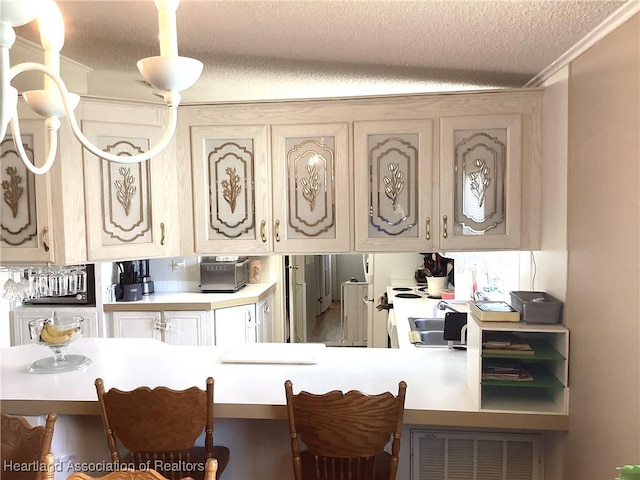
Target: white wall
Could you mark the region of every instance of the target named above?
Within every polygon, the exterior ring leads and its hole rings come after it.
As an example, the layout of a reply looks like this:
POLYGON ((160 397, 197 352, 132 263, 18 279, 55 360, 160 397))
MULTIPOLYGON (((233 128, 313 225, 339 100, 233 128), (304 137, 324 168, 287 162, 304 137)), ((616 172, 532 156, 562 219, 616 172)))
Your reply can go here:
POLYGON ((532 289, 540 288, 562 300, 566 297, 567 267, 567 178, 568 88, 569 68, 566 67, 551 78, 545 84, 545 93, 543 101, 542 134, 543 138, 542 193, 542 214, 541 251, 533 254, 535 261, 532 289))
POLYGON ((151 278, 154 282, 154 291, 159 292, 198 292, 200 283, 199 257, 177 257, 173 258, 152 259, 149 263, 149 269, 151 278))
POLYGON ((571 63, 569 79, 568 208, 568 275, 565 318, 571 333, 570 370, 570 419, 566 480, 615 478, 617 466, 640 463, 640 272, 640 13, 632 18, 571 63))
POLYGON ((338 286, 338 292, 339 290, 339 285, 343 282, 349 281, 351 278, 355 278, 361 282, 365 281, 363 263, 363 255, 359 254, 341 254, 336 256, 336 263, 337 271, 336 278, 338 286))

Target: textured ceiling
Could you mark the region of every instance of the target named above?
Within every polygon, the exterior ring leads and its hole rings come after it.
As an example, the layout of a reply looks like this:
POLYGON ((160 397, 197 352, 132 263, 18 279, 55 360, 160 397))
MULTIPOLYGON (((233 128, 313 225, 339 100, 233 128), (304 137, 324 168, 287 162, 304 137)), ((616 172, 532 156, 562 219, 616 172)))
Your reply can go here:
MULTIPOLYGON (((197 58, 206 64, 201 81, 182 95, 185 102, 233 101, 425 92, 477 88, 521 87, 627 2, 623 1, 572 0, 435 1, 425 0, 383 1, 258 0, 214 1, 182 0, 177 16, 180 54, 197 58)), ((67 33, 63 55, 94 69, 90 77, 89 94, 153 99, 150 88, 141 85, 135 64, 138 59, 158 54, 156 9, 152 1, 62 1, 58 2, 65 19, 67 33)), ((37 43, 38 37, 33 25, 18 28, 18 35, 37 43)))

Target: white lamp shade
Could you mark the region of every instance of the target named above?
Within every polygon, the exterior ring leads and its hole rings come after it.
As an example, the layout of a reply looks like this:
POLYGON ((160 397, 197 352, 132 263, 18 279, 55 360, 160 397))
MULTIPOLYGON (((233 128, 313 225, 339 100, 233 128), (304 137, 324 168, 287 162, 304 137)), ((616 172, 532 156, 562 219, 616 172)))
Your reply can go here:
MULTIPOLYGON (((33 90, 23 92, 22 94, 27 104, 38 114, 46 118, 57 117, 64 117, 66 113, 64 107, 60 94, 57 90, 33 90)), ((80 98, 77 94, 67 92, 67 100, 71 109, 74 110, 78 105, 80 98)))
POLYGON ((45 0, 2 0, 2 4, 0 7, 0 23, 7 23, 14 27, 21 26, 26 24, 34 20, 45 6, 45 0))
POLYGON ((198 79, 202 73, 203 63, 197 60, 187 57, 159 56, 145 58, 137 62, 138 69, 145 80, 150 84, 162 91, 175 91, 179 92, 192 86, 198 79))

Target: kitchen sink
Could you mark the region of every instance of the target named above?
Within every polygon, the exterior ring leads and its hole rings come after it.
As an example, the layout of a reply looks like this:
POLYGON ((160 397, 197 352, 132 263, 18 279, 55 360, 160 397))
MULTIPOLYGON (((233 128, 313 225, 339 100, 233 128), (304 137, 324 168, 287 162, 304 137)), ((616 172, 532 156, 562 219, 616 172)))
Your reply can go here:
POLYGON ((444 318, 419 318, 409 317, 410 327, 412 331, 444 331, 444 318))
MULTIPOLYGON (((445 322, 445 318, 426 318, 408 317, 410 329, 410 341, 417 347, 449 347, 449 342, 444 338, 445 322)), ((461 344, 459 338, 451 343, 451 347, 455 349, 466 349, 466 345, 461 344)), ((451 325, 447 328, 452 328, 451 325)), ((453 326, 455 329, 455 322, 453 326)), ((466 320, 463 322, 466 324, 466 320)))
POLYGON ((410 327, 412 343, 418 347, 445 347, 449 344, 444 338, 444 319, 440 318, 421 318, 409 317, 408 319, 410 327))

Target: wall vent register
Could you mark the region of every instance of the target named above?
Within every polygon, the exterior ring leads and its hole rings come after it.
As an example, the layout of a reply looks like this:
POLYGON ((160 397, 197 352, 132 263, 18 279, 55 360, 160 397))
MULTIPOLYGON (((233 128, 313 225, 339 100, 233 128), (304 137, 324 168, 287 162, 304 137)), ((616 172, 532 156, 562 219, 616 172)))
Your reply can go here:
POLYGON ((488 479, 527 480, 542 480, 544 471, 543 456, 544 449, 542 436, 535 434, 509 434, 453 431, 425 430, 413 430, 411 434, 411 480, 452 480, 456 479, 475 480, 488 479))

